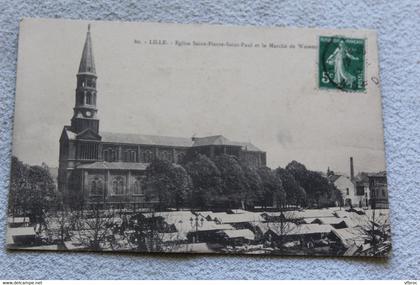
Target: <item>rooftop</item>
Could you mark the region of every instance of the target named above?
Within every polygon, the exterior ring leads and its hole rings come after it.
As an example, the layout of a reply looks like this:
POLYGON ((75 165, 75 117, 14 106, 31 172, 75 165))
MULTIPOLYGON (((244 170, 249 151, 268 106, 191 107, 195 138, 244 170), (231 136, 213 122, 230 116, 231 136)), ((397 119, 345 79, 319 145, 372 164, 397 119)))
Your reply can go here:
POLYGON ((200 138, 196 137, 192 138, 193 142, 194 142, 192 146, 196 147, 200 146, 217 145, 218 145, 241 146, 243 150, 252 151, 262 151, 251 143, 243 142, 238 142, 232 141, 221 135, 214 135, 216 136, 212 136, 202 137, 200 138))
POLYGON ((227 237, 231 239, 234 238, 244 238, 249 240, 253 240, 255 239, 255 235, 251 230, 247 229, 240 229, 236 230, 224 230, 220 231, 223 232, 227 237))
POLYGON ((104 132, 100 132, 103 142, 124 143, 134 144, 153 145, 165 146, 186 147, 191 147, 193 143, 190 138, 165 136, 153 135, 134 134, 122 133, 104 132))
MULTIPOLYGON (((167 146, 174 147, 193 147, 215 145, 219 145, 240 146, 242 150, 251 151, 262 151, 250 142, 238 142, 229 140, 223 136, 220 135, 197 138, 191 138, 167 136, 125 133, 105 132, 100 132, 99 134, 102 138, 102 142, 145 145, 167 146)), ((73 140, 77 139, 77 134, 73 132, 67 126, 64 130, 68 139, 73 140)))
POLYGON ((114 162, 98 161, 100 162, 96 162, 88 164, 83 164, 76 167, 79 169, 100 169, 119 170, 146 170, 146 169, 149 164, 147 163, 127 162, 114 162))

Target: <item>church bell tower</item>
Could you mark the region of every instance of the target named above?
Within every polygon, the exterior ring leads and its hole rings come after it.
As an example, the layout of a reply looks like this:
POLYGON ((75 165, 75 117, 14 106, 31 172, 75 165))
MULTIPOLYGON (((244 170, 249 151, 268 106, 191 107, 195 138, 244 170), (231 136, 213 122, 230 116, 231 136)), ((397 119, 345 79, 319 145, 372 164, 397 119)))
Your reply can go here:
POLYGON ((77 82, 74 112, 71 122, 71 130, 75 133, 80 133, 88 129, 90 129, 98 134, 99 130, 99 122, 97 115, 96 101, 97 97, 96 82, 97 78, 93 54, 91 37, 90 32, 90 25, 89 23, 78 72, 77 75, 77 82))

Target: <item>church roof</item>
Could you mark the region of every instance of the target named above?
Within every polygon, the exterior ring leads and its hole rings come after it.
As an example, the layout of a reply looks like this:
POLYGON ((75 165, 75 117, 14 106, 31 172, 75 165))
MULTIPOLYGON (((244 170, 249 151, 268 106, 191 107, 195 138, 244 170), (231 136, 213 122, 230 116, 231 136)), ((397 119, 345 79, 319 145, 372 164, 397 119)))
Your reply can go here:
POLYGON ((91 38, 90 33, 90 25, 89 23, 83 50, 78 73, 89 73, 96 74, 96 72, 93 54, 91 38))
MULTIPOLYGON (((190 147, 214 145, 226 145, 241 146, 243 150, 250 151, 262 151, 251 143, 243 142, 239 142, 231 141, 221 135, 198 138, 194 138, 194 142, 191 138, 166 136, 136 134, 107 132, 100 132, 99 134, 102 138, 102 142, 129 144, 151 145, 175 147, 190 147)), ((73 140, 77 139, 77 134, 76 134, 67 128, 64 129, 69 140, 73 140)))
POLYGON ((147 163, 124 162, 113 162, 99 161, 101 162, 96 162, 88 164, 83 164, 76 167, 79 169, 100 169, 119 170, 145 170, 149 164, 147 163))
POLYGON ((192 140, 189 138, 179 137, 163 136, 153 135, 131 134, 125 133, 103 132, 99 132, 102 137, 102 141, 105 142, 121 143, 138 144, 155 145, 164 146, 187 147, 192 147, 192 140))
POLYGON ((232 141, 221 135, 215 135, 217 136, 212 136, 197 138, 193 138, 194 142, 192 146, 196 147, 197 146, 220 145, 226 145, 241 146, 243 150, 254 151, 262 151, 251 143, 242 142, 238 142, 232 141))

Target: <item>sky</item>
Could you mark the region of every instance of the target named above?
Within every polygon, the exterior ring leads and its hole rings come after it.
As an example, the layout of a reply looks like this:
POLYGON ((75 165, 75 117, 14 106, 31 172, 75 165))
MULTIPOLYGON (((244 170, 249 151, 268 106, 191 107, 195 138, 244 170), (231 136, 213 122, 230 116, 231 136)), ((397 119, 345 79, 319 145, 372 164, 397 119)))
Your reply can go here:
MULTIPOLYGON (((223 135, 233 141, 251 142, 267 153, 267 162, 270 167, 285 167, 291 160, 297 160, 313 170, 326 171, 327 167, 338 172, 349 174, 349 156, 354 157, 355 172, 385 170, 384 146, 380 90, 369 78, 378 77, 376 35, 369 31, 329 31, 323 30, 209 26, 94 22, 90 25, 97 75, 97 102, 100 130, 105 131, 186 137, 214 135, 223 135), (366 55, 366 76, 368 83, 366 92, 352 93, 339 90, 321 90, 317 87, 318 37, 322 35, 333 35, 339 33, 352 37, 367 38, 366 55), (177 46, 175 41, 209 43, 238 43, 240 47, 226 46, 177 46), (166 41, 166 44, 149 44, 153 40, 166 41), (278 48, 269 48, 269 43, 277 44, 278 48), (298 48, 299 43, 309 48, 298 48)), ((37 164, 44 162, 53 167, 58 166, 59 139, 63 126, 70 124, 75 99, 76 77, 87 29, 88 22, 64 20, 24 20, 21 25, 18 58, 18 71, 13 139, 13 154, 26 163, 37 164)))

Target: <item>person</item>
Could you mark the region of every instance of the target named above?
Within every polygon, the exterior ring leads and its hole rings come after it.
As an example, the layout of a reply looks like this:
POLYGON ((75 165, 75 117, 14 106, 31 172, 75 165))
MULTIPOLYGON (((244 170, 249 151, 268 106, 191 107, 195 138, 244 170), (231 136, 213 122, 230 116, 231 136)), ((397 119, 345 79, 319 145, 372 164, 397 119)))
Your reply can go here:
POLYGON ((37 222, 39 226, 38 225, 37 233, 40 234, 42 233, 43 229, 47 229, 46 218, 46 213, 45 209, 41 208, 42 209, 38 209, 37 214, 37 222))
POLYGON ((359 58, 354 56, 349 53, 344 41, 345 40, 340 40, 338 46, 335 50, 327 59, 326 63, 330 65, 334 66, 334 77, 333 82, 338 85, 342 85, 343 81, 346 86, 352 87, 355 80, 355 76, 346 71, 346 68, 344 64, 344 59, 348 58, 352 60, 359 60, 359 58))

